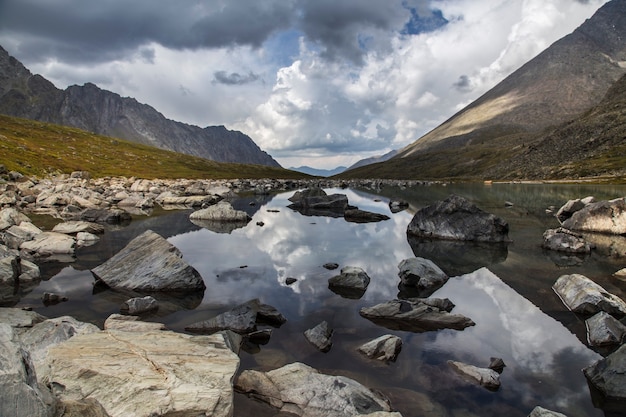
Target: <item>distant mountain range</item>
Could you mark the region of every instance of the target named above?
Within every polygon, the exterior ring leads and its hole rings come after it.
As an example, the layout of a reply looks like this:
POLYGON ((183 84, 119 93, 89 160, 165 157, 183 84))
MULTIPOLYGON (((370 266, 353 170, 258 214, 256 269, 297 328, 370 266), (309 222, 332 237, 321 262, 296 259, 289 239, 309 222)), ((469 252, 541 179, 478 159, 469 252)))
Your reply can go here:
POLYGON ((395 156, 398 152, 398 150, 393 150, 381 156, 376 156, 368 158, 363 159, 350 166, 345 170, 349 170, 368 165, 380 162, 383 162, 388 160, 395 156))
POLYGON ((340 166, 333 169, 318 169, 307 166, 302 166, 298 167, 291 167, 287 169, 315 176, 324 177, 329 177, 340 173, 346 170, 346 166, 340 166))
POLYGON ((93 133, 120 138, 177 152, 201 157, 220 162, 232 162, 280 167, 277 161, 258 147, 250 137, 238 131, 231 131, 222 126, 211 126, 203 128, 167 119, 155 109, 132 98, 124 97, 109 91, 104 90, 91 83, 81 86, 73 85, 64 90, 60 90, 42 76, 34 75, 0 46, 0 113, 13 116, 79 128, 93 133))
POLYGON ((591 17, 572 33, 559 40, 486 93, 436 128, 400 151, 390 160, 343 172, 340 177, 372 177, 434 179, 539 179, 626 175, 626 164, 614 163, 618 148, 626 143, 626 109, 621 99, 625 82, 622 78, 626 71, 626 0, 612 0, 604 5, 591 17), (613 159, 600 156, 612 153, 613 159), (587 169, 593 160, 596 168, 587 169))

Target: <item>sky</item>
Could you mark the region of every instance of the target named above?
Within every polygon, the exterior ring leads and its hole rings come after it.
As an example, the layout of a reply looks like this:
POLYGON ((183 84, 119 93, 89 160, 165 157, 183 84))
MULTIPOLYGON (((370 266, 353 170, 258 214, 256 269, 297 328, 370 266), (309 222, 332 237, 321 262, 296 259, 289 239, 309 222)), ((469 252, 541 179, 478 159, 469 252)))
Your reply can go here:
POLYGON ((92 82, 102 88, 153 106, 167 118, 203 127, 217 125, 244 132, 284 167, 309 166, 324 169, 350 165, 364 158, 381 155, 412 143, 456 113, 557 40, 572 32, 607 0, 131 0, 0 0, 0 45, 35 74, 40 74, 60 88, 92 82))

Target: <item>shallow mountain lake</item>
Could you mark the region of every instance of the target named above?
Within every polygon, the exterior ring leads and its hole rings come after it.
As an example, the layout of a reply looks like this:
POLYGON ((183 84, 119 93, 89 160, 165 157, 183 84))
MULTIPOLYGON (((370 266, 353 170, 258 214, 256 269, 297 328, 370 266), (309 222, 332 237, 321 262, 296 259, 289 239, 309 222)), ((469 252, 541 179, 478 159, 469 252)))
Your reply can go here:
MULTIPOLYGON (((159 311, 145 320, 164 322, 171 330, 182 331, 186 325, 215 316, 255 297, 279 310, 288 320, 282 327, 273 329, 269 344, 243 346, 240 369, 271 370, 297 360, 329 374, 345 375, 387 395, 393 408, 405 417, 418 416, 526 416, 537 405, 575 417, 605 415, 594 406, 582 369, 602 357, 587 346, 584 318, 569 312, 550 287, 561 274, 581 273, 621 298, 626 298, 626 282, 615 279, 611 274, 626 266, 623 237, 593 239, 598 246, 588 257, 568 257, 541 249, 543 231, 559 226, 553 212, 569 200, 593 195, 599 200, 626 196, 626 186, 554 185, 542 184, 450 184, 402 188, 387 186, 377 190, 349 189, 326 189, 327 194, 346 193, 350 204, 365 210, 387 214, 391 219, 376 223, 349 223, 341 217, 306 216, 286 207, 295 191, 268 196, 245 196, 232 200, 234 208, 247 211, 253 218, 245 227, 221 234, 195 225, 187 219, 191 210, 156 211, 147 216, 136 216, 128 226, 110 227, 96 245, 78 250, 75 262, 40 264, 44 279, 38 287, 23 295, 15 307, 30 307, 48 317, 67 315, 102 326, 106 317, 118 311, 127 296, 93 286, 94 279, 89 270, 105 261, 143 231, 151 229, 167 238, 201 274, 207 287, 204 293, 181 300, 169 299, 159 311), (415 255, 430 259, 453 278, 430 296, 450 299, 456 306, 452 312, 468 316, 477 324, 462 331, 444 330, 421 333, 389 330, 361 317, 358 309, 405 296, 399 293, 398 263, 415 255), (467 198, 484 210, 504 218, 509 223, 511 244, 477 246, 470 243, 422 242, 407 239, 406 229, 415 211, 455 193, 467 198), (505 360, 500 389, 494 392, 465 381, 448 366, 449 359, 487 368, 492 356, 505 360), (346 266, 362 267, 372 280, 361 299, 344 298, 328 289, 328 280, 346 266), (404 343, 396 361, 388 364, 366 358, 357 351, 359 345, 385 334, 398 335, 404 343), (303 333, 325 319, 334 330, 331 350, 324 354, 308 343, 303 333), (66 295, 70 301, 45 307, 40 300, 44 291, 66 295), (411 205, 404 211, 391 213, 389 199, 403 199, 411 205), (339 264, 339 270, 327 270, 322 266, 330 261, 339 264), (296 282, 287 286, 287 278, 296 278, 296 282)), ((274 416, 278 411, 240 394, 235 394, 235 416, 274 416)))

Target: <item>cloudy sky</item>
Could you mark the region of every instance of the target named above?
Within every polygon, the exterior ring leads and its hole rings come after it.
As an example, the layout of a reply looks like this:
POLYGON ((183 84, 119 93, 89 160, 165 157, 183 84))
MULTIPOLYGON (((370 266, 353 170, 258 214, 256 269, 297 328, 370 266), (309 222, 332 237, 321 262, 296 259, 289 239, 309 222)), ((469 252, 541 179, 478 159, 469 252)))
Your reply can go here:
POLYGON ((100 87, 151 105, 168 118, 200 126, 219 125, 246 133, 285 167, 307 165, 319 168, 333 168, 406 146, 437 126, 558 39, 571 32, 596 11, 607 0, 131 0, 0 0, 0 45, 32 71, 44 76, 60 88, 92 82, 100 87))

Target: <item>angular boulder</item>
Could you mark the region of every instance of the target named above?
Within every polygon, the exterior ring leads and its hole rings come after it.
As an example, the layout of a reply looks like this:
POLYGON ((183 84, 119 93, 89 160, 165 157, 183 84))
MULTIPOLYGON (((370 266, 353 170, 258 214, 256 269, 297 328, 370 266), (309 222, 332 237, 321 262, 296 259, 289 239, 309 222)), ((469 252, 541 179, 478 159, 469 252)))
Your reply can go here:
POLYGON ((227 346, 221 334, 206 336, 193 336, 167 331, 132 332, 108 330, 100 332, 75 336, 64 343, 50 349, 46 361, 47 373, 41 377, 53 390, 54 394, 62 400, 80 400, 91 398, 97 400, 111 417, 165 415, 230 417, 233 413, 233 395, 232 382, 239 365, 239 359, 227 346))
POLYGON ((384 335, 358 347, 357 350, 361 353, 370 358, 386 362, 395 362, 396 359, 401 350, 402 344, 402 339, 394 335, 384 335))
POLYGON ((463 197, 456 195, 452 195, 446 199, 421 209, 416 213, 407 228, 407 234, 420 237, 438 239, 486 242, 506 242, 510 241, 508 236, 509 226, 506 221, 492 214, 483 211, 463 197))
POLYGON ((566 203, 557 211, 556 216, 560 223, 562 223, 566 220, 570 218, 574 213, 580 210, 585 207, 588 203, 594 202, 593 197, 588 197, 584 200, 580 199, 574 199, 570 200, 566 203))
POLYGON ((456 361, 449 360, 448 363, 454 371, 461 375, 468 380, 478 384, 492 391, 495 391, 499 389, 501 384, 500 379, 500 374, 492 369, 486 368, 482 368, 456 361))
POLYGON ((73 255, 76 247, 76 239, 65 234, 53 232, 43 232, 34 237, 32 240, 24 242, 20 245, 20 249, 31 255, 38 256, 69 255, 73 255))
POLYGON ((246 212, 239 210, 235 210, 229 202, 225 201, 221 201, 216 204, 204 209, 199 210, 192 212, 189 216, 191 220, 203 220, 227 222, 247 222, 251 220, 250 216, 246 212))
POLYGON ((80 221, 68 221, 66 222, 60 223, 54 226, 52 230, 54 232, 67 234, 71 235, 75 235, 81 232, 86 232, 94 234, 99 234, 104 233, 105 230, 103 225, 94 222, 80 221))
POLYGON ((323 321, 314 327, 305 331, 304 334, 306 339, 319 350, 322 352, 327 352, 331 350, 332 344, 332 339, 333 330, 326 321, 323 321))
POLYGON ((346 298, 357 299, 361 298, 367 289, 370 282, 370 278, 362 268, 351 266, 342 267, 340 274, 333 277, 328 280, 329 289, 338 294, 346 298))
POLYGON ((185 327, 186 331, 194 333, 209 334, 224 330, 230 330, 239 334, 246 334, 256 331, 257 316, 260 304, 258 299, 255 299, 240 305, 232 309, 207 320, 197 322, 185 327))
POLYGON ((562 223, 563 227, 572 230, 588 232, 594 232, 619 235, 626 234, 626 198, 619 198, 614 200, 600 201, 588 204, 579 210, 573 213, 571 217, 566 220, 562 223))
POLYGON ((315 215, 335 217, 339 217, 344 215, 345 210, 349 208, 347 195, 341 194, 335 194, 329 195, 323 190, 319 188, 312 188, 296 192, 289 200, 293 203, 287 207, 306 215, 315 215))
POLYGON ((165 239, 153 231, 149 230, 134 239, 124 248, 104 263, 93 269, 92 272, 97 279, 114 289, 142 292, 152 292, 175 291, 186 292, 201 291, 205 289, 205 285, 200 275, 195 269, 182 259, 182 253, 165 239))
POLYGON ((299 416, 314 417, 334 417, 387 416, 398 415, 392 413, 388 399, 376 392, 347 377, 326 375, 304 364, 296 362, 268 372, 263 372, 252 370, 244 370, 235 382, 235 389, 239 392, 245 393, 278 409, 282 413, 299 416))
POLYGON ((158 301, 154 297, 150 296, 143 297, 138 297, 132 298, 124 302, 120 308, 121 312, 125 314, 133 315, 145 313, 157 310, 158 308, 158 301))
POLYGON ((592 248, 590 244, 580 235, 572 232, 564 228, 559 228, 557 229, 548 229, 543 235, 543 242, 542 247, 549 250, 571 253, 581 253, 583 254, 590 253, 592 248))
POLYGON ((399 275, 402 285, 409 287, 415 287, 419 289, 430 289, 434 290, 439 288, 445 284, 449 278, 433 261, 419 257, 402 260, 398 266, 399 270, 399 275))
POLYGON ((386 327, 393 330, 399 330, 417 332, 423 332, 449 328, 457 330, 462 330, 467 327, 476 325, 471 319, 462 315, 454 314, 449 313, 446 308, 442 308, 437 305, 448 303, 442 303, 432 302, 428 299, 422 300, 423 299, 400 300, 396 299, 370 307, 361 308, 360 315, 379 325, 386 327))
POLYGON ((608 292, 602 287, 580 273, 560 276, 552 287, 553 289, 563 302, 572 312, 583 314, 595 314, 600 311, 604 311, 612 315, 619 317, 626 315, 626 302, 614 295, 608 292))
POLYGON ((600 347, 604 346, 621 345, 626 337, 626 326, 609 314, 603 311, 599 312, 585 321, 587 332, 588 343, 592 346, 600 347))
POLYGON ((0 231, 9 228, 10 226, 17 225, 19 226, 23 221, 30 222, 30 219, 25 215, 21 213, 16 209, 12 207, 5 208, 0 211, 0 231))
POLYGON ((592 388, 592 398, 595 406, 603 409, 606 415, 621 415, 626 408, 626 345, 622 345, 619 349, 588 367, 582 370, 589 384, 592 388))
POLYGON ((566 415, 550 410, 544 408, 539 406, 536 406, 531 412, 528 416, 529 417, 567 417, 566 415))

